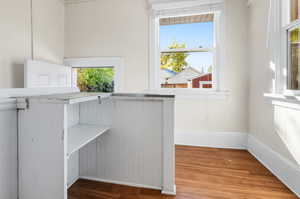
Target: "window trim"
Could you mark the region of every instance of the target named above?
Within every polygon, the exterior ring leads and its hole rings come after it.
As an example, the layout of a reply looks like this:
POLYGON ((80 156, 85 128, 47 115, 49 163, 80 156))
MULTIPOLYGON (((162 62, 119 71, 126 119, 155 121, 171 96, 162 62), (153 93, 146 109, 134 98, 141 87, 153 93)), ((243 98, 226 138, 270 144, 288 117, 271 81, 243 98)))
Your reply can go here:
POLYGON ((281 71, 280 72, 280 76, 277 84, 278 89, 276 90, 284 95, 300 95, 300 90, 295 90, 289 89, 290 80, 289 75, 290 77, 290 54, 289 43, 289 39, 288 35, 290 30, 300 25, 300 19, 291 22, 290 19, 291 18, 290 1, 282 1, 281 8, 281 32, 280 30, 281 38, 281 44, 282 48, 281 55, 281 65, 277 70, 281 71))
MULTIPOLYGON (((90 57, 88 58, 68 58, 64 59, 64 64, 73 68, 108 68, 110 67, 115 69, 114 84, 114 92, 122 92, 124 88, 124 62, 123 58, 119 57, 90 57)), ((75 82, 73 78, 73 71, 72 74, 72 84, 75 82)))
POLYGON ((203 5, 195 9, 190 9, 174 10, 172 9, 161 13, 158 11, 153 11, 150 20, 150 45, 149 76, 149 89, 152 90, 167 91, 165 92, 175 91, 172 93, 178 93, 183 90, 188 90, 199 91, 199 93, 212 92, 216 92, 220 91, 220 77, 219 79, 220 68, 223 64, 223 60, 222 58, 224 47, 225 49, 222 35, 216 33, 221 33, 224 27, 223 23, 224 19, 222 21, 223 15, 223 7, 219 5, 217 7, 215 4, 213 9, 207 5, 203 5), (215 13, 214 22, 214 57, 213 64, 213 88, 209 89, 194 88, 192 89, 186 89, 178 88, 180 89, 161 88, 160 83, 160 75, 159 71, 160 65, 160 55, 159 34, 159 30, 160 26, 159 21, 160 18, 172 17, 187 16, 194 15, 205 14, 208 13, 215 13))
POLYGON ((287 36, 285 36, 286 48, 286 59, 285 57, 286 63, 286 73, 287 71, 286 80, 286 89, 285 93, 291 93, 299 95, 300 93, 300 89, 298 90, 289 89, 291 81, 290 77, 291 73, 290 74, 291 66, 291 54, 289 44, 289 33, 294 29, 298 27, 296 26, 300 26, 300 21, 299 19, 287 25, 284 29, 285 29, 285 33, 283 33, 287 36))

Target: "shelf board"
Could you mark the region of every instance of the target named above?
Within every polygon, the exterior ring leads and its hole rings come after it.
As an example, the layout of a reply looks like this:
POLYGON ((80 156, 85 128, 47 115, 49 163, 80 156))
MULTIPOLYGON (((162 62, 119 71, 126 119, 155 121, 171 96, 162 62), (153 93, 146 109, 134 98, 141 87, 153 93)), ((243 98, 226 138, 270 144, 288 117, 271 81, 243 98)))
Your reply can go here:
POLYGON ((84 146, 98 137, 110 129, 108 126, 97 125, 79 124, 78 125, 68 128, 68 156, 69 156, 76 151, 77 151, 84 146))
POLYGON ((75 92, 73 93, 68 93, 49 95, 33 96, 29 98, 40 100, 38 101, 41 101, 51 103, 55 103, 72 104, 90 101, 101 99, 104 99, 109 97, 113 94, 109 93, 105 93, 81 92, 75 92))

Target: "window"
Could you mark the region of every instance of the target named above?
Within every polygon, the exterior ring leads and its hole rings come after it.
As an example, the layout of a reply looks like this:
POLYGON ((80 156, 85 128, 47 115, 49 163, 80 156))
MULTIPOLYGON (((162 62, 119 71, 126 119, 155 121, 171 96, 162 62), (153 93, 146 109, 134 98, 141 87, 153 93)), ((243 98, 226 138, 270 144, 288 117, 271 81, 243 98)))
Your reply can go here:
POLYGON ((288 76, 287 89, 290 90, 300 90, 300 36, 300 23, 299 19, 300 17, 299 13, 300 9, 300 0, 290 0, 290 21, 288 25, 287 25, 285 29, 287 36, 287 50, 288 58, 287 56, 288 66, 288 76))
POLYGON ((78 87, 81 91, 92 92, 122 92, 124 88, 124 68, 123 59, 119 57, 93 57, 91 58, 68 58, 64 60, 65 65, 72 67, 72 83, 73 87, 78 87))
POLYGON ((150 89, 165 93, 194 95, 205 93, 220 93, 219 77, 220 69, 224 60, 223 56, 225 48, 224 35, 219 33, 225 32, 223 29, 224 25, 223 10, 224 6, 222 0, 213 0, 209 2, 198 1, 190 4, 183 2, 176 4, 170 3, 153 5, 153 14, 151 19, 150 28, 150 89))
POLYGON ((213 89, 213 74, 215 69, 214 64, 215 51, 214 24, 214 13, 208 13, 206 14, 160 18, 160 76, 160 84, 161 88, 190 88, 213 89))
POLYGON ((73 77, 73 83, 74 87, 78 87, 79 88, 81 92, 107 92, 111 93, 114 92, 114 68, 112 67, 108 67, 90 68, 84 67, 86 68, 74 68, 72 69, 73 77))

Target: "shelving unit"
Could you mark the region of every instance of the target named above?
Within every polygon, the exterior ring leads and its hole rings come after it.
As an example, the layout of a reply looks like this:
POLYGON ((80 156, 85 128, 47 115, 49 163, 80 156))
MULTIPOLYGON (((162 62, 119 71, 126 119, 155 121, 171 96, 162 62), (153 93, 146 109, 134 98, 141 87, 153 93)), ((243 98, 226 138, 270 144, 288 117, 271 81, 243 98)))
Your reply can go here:
POLYGON ((116 93, 112 94, 102 93, 65 93, 67 94, 32 96, 17 98, 19 139, 19 199, 67 199, 68 188, 79 179, 84 179, 143 187, 147 188, 160 189, 164 193, 175 194, 175 188, 174 107, 174 96, 170 95, 116 93))
POLYGON ((111 125, 111 121, 109 112, 111 111, 106 102, 110 100, 111 94, 105 93, 67 93, 63 94, 32 96, 17 98, 17 106, 19 110, 19 147, 20 165, 19 169, 20 177, 20 198, 25 199, 51 199, 55 198, 60 199, 67 199, 67 190, 79 177, 79 151, 89 143, 101 138, 101 134, 108 133, 111 125), (103 120, 95 120, 99 115, 103 115, 103 120), (51 192, 46 194, 41 190, 48 190, 51 192), (92 110, 88 109, 92 106, 92 110))

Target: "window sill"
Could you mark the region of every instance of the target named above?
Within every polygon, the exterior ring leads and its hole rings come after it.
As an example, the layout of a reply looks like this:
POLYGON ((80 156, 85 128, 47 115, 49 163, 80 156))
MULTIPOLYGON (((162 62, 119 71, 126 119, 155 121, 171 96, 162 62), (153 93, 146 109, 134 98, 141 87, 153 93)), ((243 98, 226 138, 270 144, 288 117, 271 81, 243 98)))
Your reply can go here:
POLYGON ((222 91, 208 90, 188 89, 154 89, 152 90, 145 90, 144 92, 152 94, 164 94, 175 95, 176 99, 208 99, 223 100, 227 99, 230 93, 229 91, 222 91))
POLYGON ((289 93, 288 94, 282 93, 284 94, 276 93, 266 93, 265 92, 264 97, 271 99, 273 101, 278 101, 285 102, 289 103, 300 104, 300 95, 297 95, 289 93))

